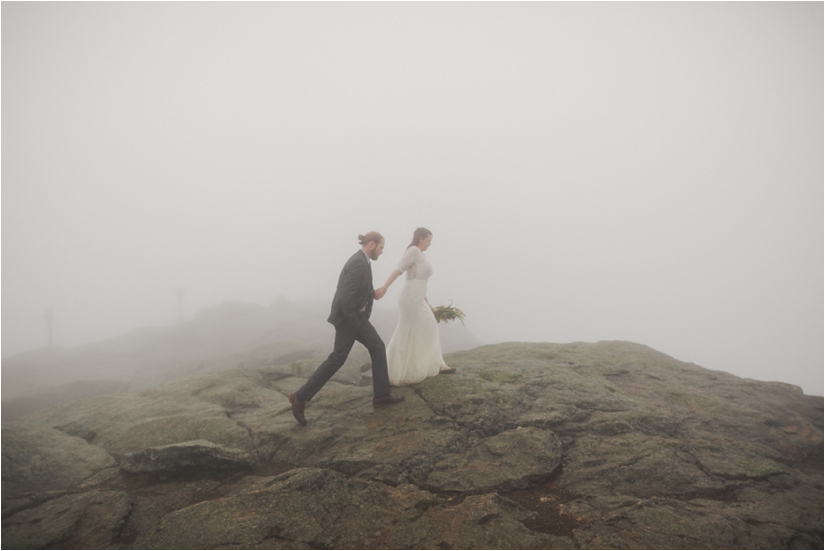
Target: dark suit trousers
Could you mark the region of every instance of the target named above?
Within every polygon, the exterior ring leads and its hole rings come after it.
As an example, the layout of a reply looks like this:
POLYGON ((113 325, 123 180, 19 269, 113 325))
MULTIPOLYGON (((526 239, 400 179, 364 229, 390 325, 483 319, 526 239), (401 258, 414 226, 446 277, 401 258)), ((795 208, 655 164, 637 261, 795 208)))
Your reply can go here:
POLYGON ((368 349, 371 360, 374 397, 380 397, 390 394, 386 351, 384 343, 368 319, 363 319, 358 327, 346 324, 336 325, 336 331, 334 349, 327 359, 316 370, 306 383, 296 392, 303 401, 310 401, 314 396, 340 368, 345 362, 355 342, 358 341, 368 349))

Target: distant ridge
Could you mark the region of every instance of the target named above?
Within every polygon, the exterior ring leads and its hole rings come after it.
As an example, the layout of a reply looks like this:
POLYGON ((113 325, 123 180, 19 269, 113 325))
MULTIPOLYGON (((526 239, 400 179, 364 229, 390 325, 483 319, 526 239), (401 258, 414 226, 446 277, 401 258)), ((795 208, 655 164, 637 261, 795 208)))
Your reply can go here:
MULTIPOLYGON (((140 328, 113 338, 72 348, 46 347, 2 358, 3 418, 16 419, 20 414, 37 410, 43 404, 62 403, 76 392, 79 381, 99 381, 89 388, 104 388, 106 383, 135 391, 160 383, 197 374, 234 368, 241 364, 250 366, 270 363, 285 355, 298 353, 318 355, 329 354, 335 331, 327 321, 329 301, 291 301, 279 296, 268 307, 231 300, 200 311, 186 322, 169 326, 140 328)), ((441 325, 444 352, 473 348, 481 344, 465 326, 441 325)), ((373 323, 388 343, 397 322, 397 309, 380 308, 373 313, 373 323)))

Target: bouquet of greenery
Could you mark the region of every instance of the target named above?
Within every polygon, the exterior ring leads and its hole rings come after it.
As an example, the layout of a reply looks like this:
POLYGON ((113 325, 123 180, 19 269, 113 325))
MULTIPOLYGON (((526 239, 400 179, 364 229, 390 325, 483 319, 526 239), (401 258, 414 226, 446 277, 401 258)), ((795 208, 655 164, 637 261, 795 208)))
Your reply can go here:
POLYGON ((438 323, 442 321, 447 322, 453 321, 457 318, 464 325, 465 314, 460 309, 452 307, 452 301, 449 306, 441 305, 435 308, 435 317, 438 323))

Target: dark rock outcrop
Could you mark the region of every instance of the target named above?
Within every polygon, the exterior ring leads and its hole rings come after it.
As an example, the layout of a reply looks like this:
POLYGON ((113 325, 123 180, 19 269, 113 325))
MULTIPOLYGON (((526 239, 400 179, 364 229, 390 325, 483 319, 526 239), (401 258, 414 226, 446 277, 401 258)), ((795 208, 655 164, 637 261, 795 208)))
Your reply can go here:
POLYGON ((369 380, 342 379, 329 383, 307 407, 308 426, 300 427, 291 416, 286 394, 301 386, 310 367, 290 356, 290 364, 231 370, 169 384, 140 393, 106 397, 49 410, 20 423, 3 424, 3 546, 111 546, 147 548, 821 548, 823 543, 823 400, 790 385, 752 381, 678 361, 638 344, 606 342, 593 344, 501 344, 452 354, 447 359, 459 372, 393 390, 408 399, 394 408, 372 409, 369 380), (49 435, 50 443, 37 449, 42 464, 60 464, 64 446, 98 458, 61 483, 43 482, 54 469, 36 470, 21 443, 36 440, 35 434, 49 435), (88 512, 107 500, 116 504, 92 531, 88 512), (35 518, 54 529, 38 540, 27 531, 35 518), (165 475, 160 478, 145 475, 157 468, 165 475))
POLYGON ((128 454, 124 456, 120 464, 122 470, 132 473, 146 473, 161 474, 168 476, 185 474, 190 475, 199 471, 211 472, 218 471, 225 472, 250 470, 253 465, 248 453, 241 450, 226 447, 204 440, 196 440, 163 446, 147 448, 141 451, 128 454))

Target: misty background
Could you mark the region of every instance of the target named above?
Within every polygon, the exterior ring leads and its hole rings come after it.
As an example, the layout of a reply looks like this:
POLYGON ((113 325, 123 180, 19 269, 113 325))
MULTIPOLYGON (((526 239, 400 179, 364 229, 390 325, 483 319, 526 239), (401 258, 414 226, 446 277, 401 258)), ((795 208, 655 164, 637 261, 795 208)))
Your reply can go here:
MULTIPOLYGON (((53 310, 53 344, 66 348, 119 335, 138 327, 177 324, 179 288, 183 288, 183 317, 232 299, 266 306, 281 296, 293 301, 331 300, 342 264, 358 249, 357 234, 377 229, 387 239, 384 254, 373 266, 376 287, 391 273, 419 225, 432 230, 430 303, 453 303, 467 314, 466 329, 483 342, 630 340, 682 360, 747 377, 798 384, 810 395, 823 392, 823 3, 784 3, 119 3, 2 3, 2 353, 5 357, 48 344, 45 310, 53 310)), ((375 308, 395 309, 403 280, 396 283, 375 308)))

